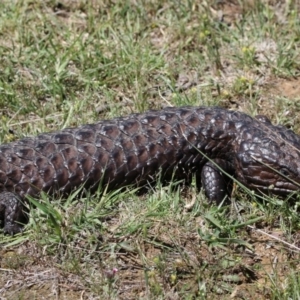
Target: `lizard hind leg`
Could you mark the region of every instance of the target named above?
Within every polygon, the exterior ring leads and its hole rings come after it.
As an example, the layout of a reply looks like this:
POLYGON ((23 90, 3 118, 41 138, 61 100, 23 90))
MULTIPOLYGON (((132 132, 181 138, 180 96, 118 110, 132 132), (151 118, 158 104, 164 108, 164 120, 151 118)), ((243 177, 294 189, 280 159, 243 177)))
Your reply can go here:
POLYGON ((221 159, 215 159, 215 160, 207 162, 203 167, 201 171, 201 184, 204 189, 205 194, 209 201, 219 204, 225 200, 226 205, 227 204, 232 191, 232 180, 222 172, 222 170, 231 175, 233 169, 231 163, 221 159))
POLYGON ((3 229, 4 233, 7 234, 13 235, 22 231, 23 225, 28 222, 28 218, 26 213, 26 209, 22 203, 21 198, 17 194, 10 192, 5 191, 0 193, 0 220, 1 224, 0 225, 3 229))

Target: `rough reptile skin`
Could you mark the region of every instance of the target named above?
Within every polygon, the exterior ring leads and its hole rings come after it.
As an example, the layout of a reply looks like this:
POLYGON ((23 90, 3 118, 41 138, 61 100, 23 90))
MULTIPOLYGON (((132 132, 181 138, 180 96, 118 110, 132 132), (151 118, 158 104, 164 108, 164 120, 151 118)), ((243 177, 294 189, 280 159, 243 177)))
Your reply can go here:
POLYGON ((283 196, 299 190, 300 178, 300 137, 283 126, 273 126, 267 118, 260 116, 253 118, 243 113, 215 107, 181 107, 145 112, 74 128, 65 129, 58 132, 42 134, 36 137, 30 137, 0 146, 0 220, 5 233, 15 234, 23 228, 18 224, 26 219, 23 210, 22 200, 26 200, 26 195, 37 197, 42 190, 50 194, 67 193, 83 184, 92 189, 96 189, 100 181, 110 190, 132 184, 140 186, 154 181, 158 171, 164 180, 175 178, 190 180, 192 174, 196 175, 198 186, 202 185, 208 198, 212 201, 220 202, 230 191, 230 182, 216 165, 235 178, 251 190, 283 196))

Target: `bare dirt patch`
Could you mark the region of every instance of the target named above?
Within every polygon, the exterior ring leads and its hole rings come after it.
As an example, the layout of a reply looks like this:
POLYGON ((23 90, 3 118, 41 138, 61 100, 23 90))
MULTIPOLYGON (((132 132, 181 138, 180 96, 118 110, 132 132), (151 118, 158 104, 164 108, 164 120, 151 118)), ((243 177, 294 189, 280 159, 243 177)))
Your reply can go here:
POLYGON ((269 91, 275 95, 279 95, 290 99, 294 99, 295 101, 300 99, 300 78, 290 78, 288 79, 282 78, 280 79, 276 79, 274 83, 272 85, 274 86, 269 91))

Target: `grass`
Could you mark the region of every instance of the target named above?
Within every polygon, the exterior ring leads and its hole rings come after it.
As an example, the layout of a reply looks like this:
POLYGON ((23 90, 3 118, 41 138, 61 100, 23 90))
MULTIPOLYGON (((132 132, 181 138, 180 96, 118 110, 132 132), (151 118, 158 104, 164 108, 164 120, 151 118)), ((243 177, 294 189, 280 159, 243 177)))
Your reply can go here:
MULTIPOLYGON (((251 115, 265 114, 275 123, 281 123, 300 133, 299 78, 299 18, 300 8, 297 1, 210 1, 179 1, 43 1, 0 1, 0 83, 1 143, 8 142, 27 136, 155 108, 186 105, 215 105, 243 111, 251 115)), ((298 202, 292 203, 272 198, 258 200, 249 193, 236 186, 231 205, 227 207, 210 205, 202 193, 197 193, 194 186, 184 187, 173 181, 169 186, 157 185, 141 196, 130 186, 125 192, 116 191, 94 194, 81 190, 65 199, 55 199, 43 194, 37 203, 34 198, 29 203, 37 208, 30 211, 30 221, 22 234, 13 237, 1 235, 0 250, 0 299, 41 299, 41 295, 48 299, 218 299, 299 299, 299 247, 299 229, 298 202)))

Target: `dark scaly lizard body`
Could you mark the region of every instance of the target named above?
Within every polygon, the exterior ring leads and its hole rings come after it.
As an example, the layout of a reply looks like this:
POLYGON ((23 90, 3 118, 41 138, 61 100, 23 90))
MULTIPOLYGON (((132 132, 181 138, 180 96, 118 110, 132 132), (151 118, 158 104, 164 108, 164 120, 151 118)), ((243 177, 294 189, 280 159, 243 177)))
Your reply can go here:
POLYGON ((87 187, 96 189, 100 181, 110 190, 132 184, 143 185, 152 180, 159 171, 165 180, 176 178, 189 180, 192 174, 196 174, 197 184, 202 185, 209 200, 219 202, 228 194, 228 178, 220 172, 216 164, 251 190, 283 196, 299 190, 300 178, 300 137, 283 126, 273 126, 269 120, 262 116, 253 118, 243 113, 215 107, 181 107, 130 115, 76 128, 65 129, 59 132, 41 134, 34 138, 30 137, 0 146, 0 219, 5 232, 12 234, 20 231, 22 226, 17 223, 24 221, 22 200, 26 199, 26 195, 37 197, 42 190, 50 194, 67 193, 83 184, 87 187))

